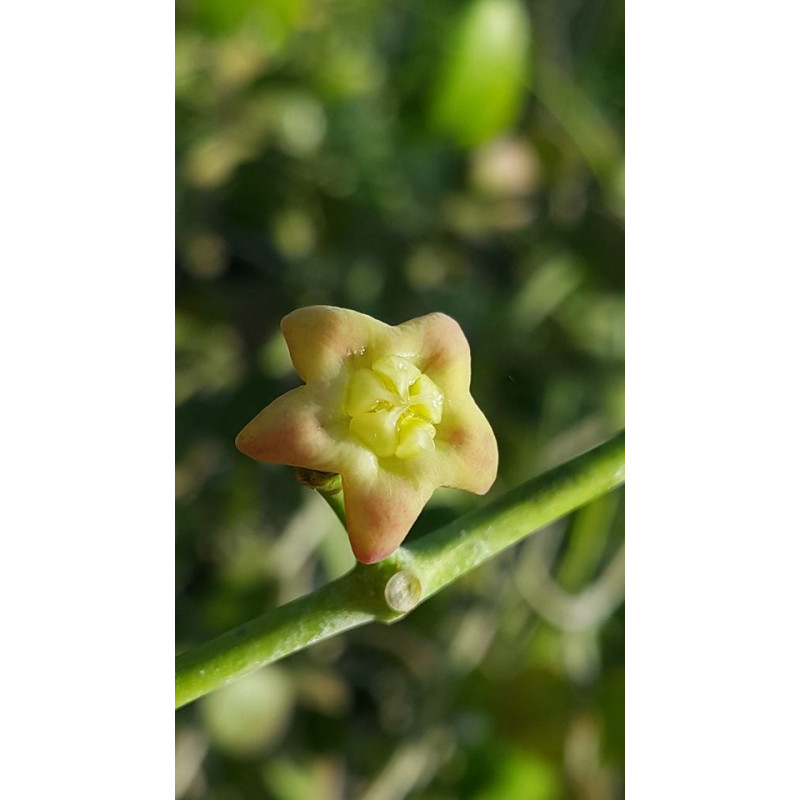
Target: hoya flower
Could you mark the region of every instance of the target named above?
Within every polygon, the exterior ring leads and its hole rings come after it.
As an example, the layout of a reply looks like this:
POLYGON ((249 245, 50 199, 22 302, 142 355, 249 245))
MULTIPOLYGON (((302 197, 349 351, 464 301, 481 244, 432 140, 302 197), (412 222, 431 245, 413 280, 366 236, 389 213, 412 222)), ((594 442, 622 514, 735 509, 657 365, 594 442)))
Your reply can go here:
POLYGON ((446 486, 484 495, 496 479, 498 460, 497 444, 492 429, 470 394, 470 347, 458 323, 442 313, 433 313, 392 327, 360 312, 328 306, 313 306, 293 311, 280 324, 293 362, 304 384, 273 401, 241 431, 235 442, 239 450, 256 460, 341 474, 347 530, 356 559, 371 564, 388 556, 399 546, 436 488, 446 486))

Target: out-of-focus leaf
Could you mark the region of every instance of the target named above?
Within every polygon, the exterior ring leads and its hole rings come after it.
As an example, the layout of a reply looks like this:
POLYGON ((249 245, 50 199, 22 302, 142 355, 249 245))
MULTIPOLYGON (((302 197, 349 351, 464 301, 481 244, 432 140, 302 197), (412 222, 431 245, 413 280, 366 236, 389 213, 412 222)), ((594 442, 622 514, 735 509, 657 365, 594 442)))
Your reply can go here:
POLYGON ((240 379, 243 367, 240 352, 240 343, 235 331, 226 325, 204 326, 186 315, 179 314, 176 319, 176 400, 179 405, 198 393, 211 393, 229 388, 240 379))
POLYGON ((498 763, 498 774, 495 782, 477 795, 475 800, 507 800, 512 797, 527 800, 555 800, 562 797, 562 789, 558 776, 551 763, 534 752, 525 752, 518 750, 509 750, 503 759, 498 763))
POLYGON ((477 0, 466 8, 457 26, 441 70, 441 76, 434 94, 431 115, 434 128, 466 146, 473 146, 489 139, 506 130, 514 124, 530 79, 532 41, 530 21, 524 7, 516 0, 477 0))
POLYGON ((608 535, 620 500, 620 493, 614 493, 597 499, 576 512, 569 539, 569 545, 558 571, 558 579, 561 586, 569 591, 576 591, 588 584, 596 571, 601 559, 608 539, 608 535))
POLYGON ((277 740, 285 729, 293 704, 293 690, 290 683, 280 668, 268 667, 242 679, 210 695, 203 701, 202 713, 212 741, 226 751, 239 756, 248 756, 259 752, 277 740))
POLYGON ((528 333, 563 303, 565 299, 577 289, 583 278, 581 266, 568 256, 558 255, 547 260, 530 275, 513 299, 511 306, 511 319, 519 331, 528 333))
POLYGON ((195 0, 194 12, 198 29, 212 36, 221 36, 232 33, 246 26, 260 33, 268 44, 279 45, 283 43, 292 30, 302 24, 308 12, 309 0, 224 0, 195 0))

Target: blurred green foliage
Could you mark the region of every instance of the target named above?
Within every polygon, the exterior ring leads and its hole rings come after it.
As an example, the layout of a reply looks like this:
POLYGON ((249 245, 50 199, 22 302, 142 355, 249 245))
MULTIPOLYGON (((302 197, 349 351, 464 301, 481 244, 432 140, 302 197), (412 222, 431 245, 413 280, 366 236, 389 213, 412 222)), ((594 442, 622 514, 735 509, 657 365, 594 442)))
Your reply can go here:
MULTIPOLYGON (((233 437, 266 403, 298 383, 278 329, 281 316, 299 306, 323 302, 353 308, 394 324, 437 309, 458 318, 473 346, 473 394, 495 427, 502 465, 492 496, 606 438, 624 424, 623 237, 624 28, 621 0, 491 0, 384 3, 350 0, 178 0, 176 45, 177 175, 177 621, 179 651, 341 575, 353 562, 345 536, 324 502, 295 481, 291 469, 254 464, 234 450, 233 437)), ((614 798, 622 795, 624 732, 624 613, 621 603, 622 498, 619 493, 603 498, 503 555, 391 626, 369 626, 312 648, 177 712, 177 792, 184 798, 313 800, 332 798, 614 798)), ((486 501, 441 489, 410 535, 419 535, 486 501)))

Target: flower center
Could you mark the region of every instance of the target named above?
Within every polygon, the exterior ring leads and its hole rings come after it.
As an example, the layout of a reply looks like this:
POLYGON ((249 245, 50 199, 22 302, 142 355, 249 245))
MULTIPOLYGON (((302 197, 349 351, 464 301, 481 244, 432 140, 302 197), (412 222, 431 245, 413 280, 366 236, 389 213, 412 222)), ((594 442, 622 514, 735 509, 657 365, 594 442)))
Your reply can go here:
POLYGON ((435 449, 436 425, 441 421, 444 397, 437 385, 408 359, 400 356, 389 355, 378 358, 371 367, 356 370, 351 377, 346 392, 345 411, 350 418, 349 427, 354 437, 380 457, 395 456, 403 460, 435 449))

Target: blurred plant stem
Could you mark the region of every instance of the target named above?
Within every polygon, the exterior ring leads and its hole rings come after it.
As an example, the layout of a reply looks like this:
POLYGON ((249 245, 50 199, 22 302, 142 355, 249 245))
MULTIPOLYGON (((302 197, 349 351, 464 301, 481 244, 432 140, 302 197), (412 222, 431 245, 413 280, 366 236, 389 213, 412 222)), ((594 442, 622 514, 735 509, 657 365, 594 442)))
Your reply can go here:
MULTIPOLYGON (((483 508, 470 513, 428 535, 404 545, 384 561, 371 565, 358 564, 350 573, 305 596, 269 612, 177 657, 176 665, 176 707, 180 707, 260 667, 341 632, 372 621, 393 622, 451 582, 538 529, 621 485, 624 480, 624 430, 607 442, 542 475, 529 480, 483 508)), ((341 492, 331 491, 331 498, 341 497, 341 492)))

